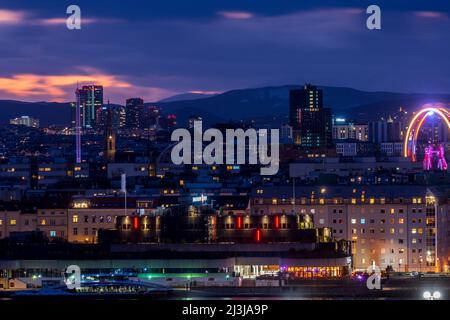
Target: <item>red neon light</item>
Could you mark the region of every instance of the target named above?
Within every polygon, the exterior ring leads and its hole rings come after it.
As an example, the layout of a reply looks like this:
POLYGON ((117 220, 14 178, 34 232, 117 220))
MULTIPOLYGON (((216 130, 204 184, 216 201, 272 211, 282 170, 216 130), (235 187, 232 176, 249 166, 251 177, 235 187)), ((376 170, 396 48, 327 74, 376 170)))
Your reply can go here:
POLYGON ((133 225, 134 229, 138 229, 139 223, 138 217, 134 217, 133 220, 133 225))
POLYGON ((243 217, 240 216, 236 217, 237 222, 236 225, 237 223, 237 228, 240 229, 242 228, 242 218, 243 217))
POLYGON ((279 216, 275 216, 275 228, 278 229, 280 225, 279 216))
POLYGON ((261 232, 259 228, 258 228, 256 232, 256 241, 259 242, 261 241, 261 232))

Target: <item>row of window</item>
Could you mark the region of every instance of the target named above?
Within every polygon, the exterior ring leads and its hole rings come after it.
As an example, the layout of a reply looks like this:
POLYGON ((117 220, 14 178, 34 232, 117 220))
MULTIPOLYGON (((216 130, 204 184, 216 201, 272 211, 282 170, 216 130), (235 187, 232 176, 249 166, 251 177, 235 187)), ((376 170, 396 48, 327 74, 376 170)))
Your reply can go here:
MULTIPOLYGON (((296 203, 302 204, 313 203, 325 204, 326 203, 343 204, 348 199, 338 198, 332 198, 334 199, 326 198, 315 198, 313 192, 309 198, 303 197, 299 199, 296 199, 296 203)), ((276 205, 281 203, 284 204, 293 204, 293 198, 273 198, 267 201, 267 199, 259 198, 254 199, 254 203, 257 204, 272 203, 270 204, 276 205)), ((368 198, 361 196, 361 198, 351 198, 350 201, 351 204, 363 203, 370 204, 386 204, 386 199, 384 198, 377 199, 372 197, 368 198)), ((422 204, 422 198, 412 198, 410 203, 417 204, 422 204)), ((406 199, 401 198, 397 199, 399 203, 403 203, 406 199)), ((256 193, 259 194, 263 194, 263 190, 257 190, 256 193)), ((326 193, 326 190, 324 191, 320 193, 326 193)))
MULTIPOLYGON (((399 218, 398 220, 398 224, 404 224, 405 219, 403 218, 399 218)), ((361 218, 359 221, 360 224, 364 224, 366 223, 366 219, 365 218, 361 218)), ((393 218, 392 218, 389 220, 390 224, 395 224, 396 222, 397 221, 393 218)), ((358 220, 354 218, 351 219, 351 224, 356 224, 358 220)), ((380 224, 384 224, 386 223, 386 219, 380 219, 379 222, 380 224)), ((369 219, 369 223, 372 224, 376 223, 375 222, 375 219, 369 219)), ((338 219, 338 223, 340 224, 342 223, 342 219, 338 219)), ((336 219, 335 218, 332 222, 336 224, 336 219)), ((421 223, 422 220, 423 219, 419 219, 421 223)))
MULTIPOLYGON (((423 228, 412 228, 411 231, 412 234, 423 234, 423 228)), ((389 228, 389 233, 393 235, 396 233, 396 229, 394 228, 389 228)), ((380 228, 378 232, 382 234, 386 233, 386 229, 382 228, 380 228)), ((360 234, 364 234, 366 233, 366 229, 365 228, 361 228, 360 230, 360 234)), ((376 229, 372 228, 368 230, 370 234, 374 234, 376 229)), ((399 228, 398 231, 399 234, 403 234, 404 233, 404 229, 403 228, 399 228)), ((353 233, 351 234, 357 234, 357 229, 355 228, 353 228, 351 232, 353 233)))
MULTIPOLYGON (((59 214, 63 215, 67 213, 63 211, 61 211, 60 210, 59 214)), ((45 211, 41 211, 40 213, 41 215, 45 215, 46 213, 45 211)), ((56 213, 55 211, 51 211, 50 213, 51 215, 55 215, 56 213)))
MULTIPOLYGON (((245 223, 242 225, 242 229, 252 229, 256 228, 265 229, 271 229, 275 226, 271 223, 245 223)), ((233 223, 230 224, 226 223, 228 224, 223 224, 222 227, 224 229, 240 229, 233 223)), ((290 229, 292 224, 288 223, 280 223, 278 227, 275 228, 279 229, 277 228, 284 229, 290 229)))
MULTIPOLYGON (((91 235, 96 236, 97 234, 97 230, 96 228, 92 228, 91 231, 91 235)), ((78 228, 74 227, 76 228, 73 228, 73 230, 72 234, 75 236, 79 235, 78 234, 78 228)), ((89 236, 89 228, 84 228, 83 233, 83 234, 87 236, 88 234, 89 236)))
MULTIPOLYGON (((422 208, 412 208, 411 211, 413 213, 421 213, 423 212, 422 208)), ((344 213, 343 209, 333 209, 333 213, 336 214, 342 214, 344 213)), ((362 210, 349 210, 353 213, 357 212, 361 214, 364 214, 364 209, 360 209, 362 210)), ((395 214, 396 212, 396 208, 392 208, 388 210, 390 214, 395 214)), ((255 213, 265 214, 265 210, 263 209, 259 209, 261 210, 255 210, 255 213)), ((313 214, 317 213, 315 208, 311 208, 310 210, 309 208, 309 213, 313 214)), ((402 209, 398 209, 397 212, 399 214, 404 214, 406 210, 402 209)), ((388 211, 385 209, 380 209, 379 213, 385 214, 388 211)), ((307 209, 300 209, 300 213, 304 214, 307 213, 307 209)), ((287 213, 286 212, 285 210, 281 210, 282 215, 283 214, 287 213)), ((370 213, 373 213, 373 210, 371 208, 370 213)), ((324 212, 321 208, 320 213, 324 212)), ((292 209, 290 213, 293 213, 292 209)))
MULTIPOLYGON (((109 216, 109 215, 105 217, 104 216, 100 216, 98 217, 94 215, 91 216, 91 219, 89 219, 89 217, 88 215, 84 215, 83 218, 84 223, 89 223, 90 220, 92 223, 97 223, 97 222, 101 223, 105 222, 107 223, 111 223, 112 221, 112 216, 109 216)), ((79 221, 79 216, 77 215, 73 215, 72 218, 72 222, 74 223, 78 223, 79 221)))
MULTIPOLYGON (((398 252, 398 254, 403 254, 405 253, 405 249, 404 248, 400 248, 397 250, 398 252)), ((386 254, 386 250, 385 248, 381 248, 380 250, 380 254, 386 254)), ((376 250, 375 249, 367 250, 368 251, 370 251, 370 254, 376 254, 376 250)), ((366 254, 366 250, 367 249, 363 248, 360 250, 361 254, 366 254)), ((395 254, 396 252, 396 250, 393 248, 389 250, 391 254, 395 254)))

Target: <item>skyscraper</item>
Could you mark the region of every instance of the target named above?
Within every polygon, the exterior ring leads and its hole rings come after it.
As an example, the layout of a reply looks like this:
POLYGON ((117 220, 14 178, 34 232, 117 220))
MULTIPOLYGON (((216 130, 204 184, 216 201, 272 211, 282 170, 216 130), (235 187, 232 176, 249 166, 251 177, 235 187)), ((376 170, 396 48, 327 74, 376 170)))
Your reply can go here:
POLYGON ((328 148, 332 140, 332 132, 331 109, 323 107, 323 91, 314 86, 309 85, 305 85, 303 89, 290 90, 289 124, 293 130, 293 138, 294 144, 306 148, 328 148))
POLYGON ((403 140, 402 131, 403 133, 403 125, 401 122, 394 120, 390 116, 385 120, 373 121, 369 123, 369 141, 374 143, 391 142, 398 142, 403 140))
POLYGON ((126 110, 125 108, 126 116, 126 127, 131 129, 143 127, 144 123, 143 124, 144 114, 144 103, 143 99, 139 98, 131 98, 126 100, 126 110))
POLYGON ((88 85, 81 88, 82 89, 77 89, 77 94, 79 97, 81 117, 81 126, 85 128, 92 128, 99 124, 96 122, 101 119, 100 115, 102 111, 103 101, 103 86, 97 85, 88 85))

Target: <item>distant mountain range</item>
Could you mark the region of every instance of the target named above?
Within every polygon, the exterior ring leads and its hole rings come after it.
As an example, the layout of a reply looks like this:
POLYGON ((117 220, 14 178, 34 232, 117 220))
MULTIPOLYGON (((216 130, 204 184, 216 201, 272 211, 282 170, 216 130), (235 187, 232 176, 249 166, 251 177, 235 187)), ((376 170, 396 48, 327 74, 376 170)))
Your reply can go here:
MULTIPOLYGON (((155 103, 160 106, 167 112, 177 114, 179 123, 185 123, 190 116, 196 115, 201 116, 207 123, 222 122, 232 120, 253 120, 260 125, 277 126, 287 122, 289 103, 289 90, 301 88, 301 86, 287 85, 288 86, 267 87, 250 89, 234 90, 203 99, 155 103)), ((360 91, 353 88, 320 86, 324 91, 324 105, 332 108, 333 115, 361 121, 371 121, 395 112, 401 107, 411 110, 415 110, 425 103, 435 101, 450 103, 450 94, 428 94, 360 91)))
POLYGON ((195 100, 204 98, 208 98, 214 96, 214 94, 208 94, 198 93, 188 92, 190 93, 185 93, 179 94, 163 99, 157 102, 163 103, 168 102, 182 101, 193 100, 195 100))
POLYGON ((47 125, 52 124, 65 125, 69 124, 71 120, 70 107, 70 103, 42 102, 26 102, 11 100, 0 100, 0 124, 9 123, 9 119, 25 115, 36 118, 40 120, 41 125, 47 125))
MULTIPOLYGON (((289 90, 302 87, 293 85, 257 88, 250 89, 234 90, 212 96, 188 93, 174 96, 155 103, 147 103, 147 105, 157 105, 163 108, 164 114, 173 113, 177 115, 178 122, 182 127, 190 116, 201 116, 206 123, 211 124, 218 122, 245 120, 253 120, 259 125, 277 126, 287 121, 289 101, 289 90)), ((409 110, 415 110, 425 103, 436 101, 450 103, 450 94, 431 94, 409 93, 379 92, 370 92, 341 87, 321 87, 324 91, 324 106, 331 107, 334 115, 362 121, 373 120, 393 113, 402 106, 409 110)), ((0 122, 5 123, 11 118, 23 115, 27 115, 39 118, 43 125, 54 124, 68 124, 70 120, 70 110, 69 103, 57 103, 39 102, 33 103, 14 101, 0 100, 0 122)))

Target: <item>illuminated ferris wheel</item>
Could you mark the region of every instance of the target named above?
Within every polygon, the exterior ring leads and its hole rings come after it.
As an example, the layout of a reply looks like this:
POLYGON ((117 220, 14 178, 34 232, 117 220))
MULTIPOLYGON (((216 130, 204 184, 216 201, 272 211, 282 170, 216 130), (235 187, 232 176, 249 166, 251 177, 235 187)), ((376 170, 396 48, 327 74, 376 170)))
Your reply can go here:
MULTIPOLYGON (((417 161, 416 151, 417 147, 417 141, 421 127, 427 118, 436 114, 444 121, 448 129, 450 129, 450 112, 444 104, 426 104, 413 118, 409 124, 405 137, 403 153, 404 157, 408 157, 413 161, 417 161)), ((447 163, 445 159, 445 153, 442 145, 435 146, 430 145, 425 148, 425 153, 423 163, 424 170, 432 170, 435 162, 437 169, 447 170, 447 163)))

